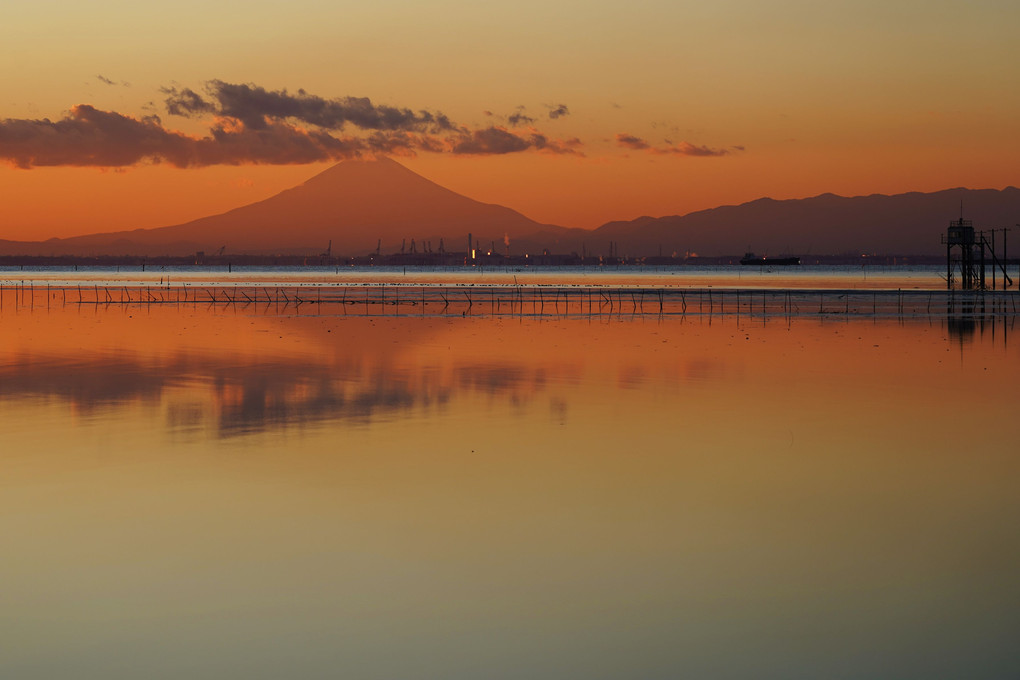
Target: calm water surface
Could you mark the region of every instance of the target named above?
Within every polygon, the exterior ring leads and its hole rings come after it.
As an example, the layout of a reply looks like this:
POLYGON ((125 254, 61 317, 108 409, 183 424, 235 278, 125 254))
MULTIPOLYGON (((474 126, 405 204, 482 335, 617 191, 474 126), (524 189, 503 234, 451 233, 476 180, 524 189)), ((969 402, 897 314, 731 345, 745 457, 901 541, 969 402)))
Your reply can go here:
POLYGON ((149 285, 190 286, 204 285, 227 286, 255 283, 263 286, 286 285, 419 285, 423 284, 482 285, 536 285, 629 286, 695 288, 711 287, 732 288, 942 290, 946 288, 945 267, 928 265, 898 266, 862 264, 858 265, 809 265, 790 267, 736 266, 732 265, 535 267, 440 267, 248 266, 244 267, 206 266, 0 267, 0 285, 9 286, 31 282, 41 285, 78 285, 145 286, 149 285))
POLYGON ((317 316, 266 305, 108 305, 14 308, 8 300, 0 315, 0 676, 15 678, 1004 678, 1017 673, 1020 600, 1020 464, 1016 455, 1020 347, 1013 316, 988 320, 605 316, 586 318, 317 316))

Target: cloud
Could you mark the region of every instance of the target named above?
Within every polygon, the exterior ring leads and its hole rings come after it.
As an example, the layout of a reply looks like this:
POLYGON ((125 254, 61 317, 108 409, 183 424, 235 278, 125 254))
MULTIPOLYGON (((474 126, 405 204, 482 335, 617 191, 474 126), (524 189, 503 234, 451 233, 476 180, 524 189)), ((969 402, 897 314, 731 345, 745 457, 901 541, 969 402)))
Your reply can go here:
POLYGON ((164 88, 163 92, 168 95, 165 100, 166 109, 171 115, 187 117, 216 112, 216 107, 190 88, 186 88, 179 91, 174 88, 164 88))
POLYGON ((543 152, 554 154, 585 155, 579 150, 583 147, 583 143, 579 138, 561 139, 555 140, 549 139, 544 135, 533 133, 531 137, 533 148, 543 152))
POLYGON ((222 164, 297 164, 354 157, 376 150, 395 150, 406 147, 406 140, 337 138, 320 131, 308 131, 280 123, 271 123, 259 129, 252 129, 237 123, 221 122, 211 127, 209 136, 198 138, 165 129, 158 117, 152 116, 139 119, 79 104, 62 120, 0 120, 0 157, 18 167, 65 166, 125 167, 145 162, 170 164, 178 168, 222 164))
POLYGON ((492 126, 487 128, 475 130, 462 130, 457 138, 453 140, 452 153, 459 155, 496 155, 526 151, 530 149, 556 154, 567 154, 582 155, 580 151, 583 144, 578 138, 566 140, 551 140, 544 135, 533 131, 525 135, 519 135, 503 128, 492 126))
POLYGON ((568 108, 565 104, 559 104, 551 107, 548 113, 549 118, 554 120, 565 116, 569 115, 570 112, 568 108))
POLYGON ((507 119, 508 124, 512 127, 516 127, 522 125, 531 125, 535 123, 535 119, 525 114, 525 106, 519 106, 514 113, 508 116, 507 119))
POLYGON ((269 121, 294 120, 329 130, 341 130, 349 125, 365 130, 403 130, 425 132, 436 132, 455 129, 453 124, 445 115, 424 110, 416 112, 410 109, 374 104, 366 97, 347 97, 327 99, 299 90, 294 95, 284 90, 273 91, 251 84, 233 84, 218 80, 208 81, 206 88, 208 99, 189 89, 164 88, 167 109, 171 114, 190 117, 210 113, 242 121, 247 127, 256 129, 266 126, 269 121))
POLYGON ((698 157, 715 157, 724 156, 730 154, 730 149, 716 149, 701 145, 694 145, 688 142, 681 142, 680 144, 650 149, 652 153, 663 155, 678 155, 698 157))
POLYGON ((675 144, 667 140, 666 146, 654 147, 643 139, 627 133, 618 133, 615 140, 619 146, 634 150, 640 150, 659 155, 678 155, 696 157, 716 157, 728 155, 734 151, 744 151, 744 146, 735 146, 728 148, 713 148, 702 145, 695 145, 685 141, 675 144))
POLYGON ((270 122, 266 126, 255 129, 242 125, 222 123, 212 128, 210 137, 193 140, 194 153, 187 164, 199 166, 228 164, 232 165, 245 164, 304 164, 322 161, 354 158, 372 150, 368 141, 360 138, 337 138, 321 131, 308 131, 282 123, 270 122))
MULTIPOLYGON (((511 127, 527 126, 531 126, 538 122, 536 118, 531 116, 526 113, 526 107, 522 105, 517 107, 514 112, 505 118, 506 123, 511 127)), ((569 109, 565 104, 549 105, 545 105, 548 110, 548 119, 553 120, 569 115, 569 109)), ((493 116, 492 111, 486 111, 484 115, 493 116)))
POLYGON ((459 140, 455 142, 451 150, 455 154, 487 155, 513 153, 529 149, 529 143, 525 139, 502 128, 494 127, 489 127, 483 129, 471 131, 464 130, 461 134, 459 140))
POLYGON ((37 166, 89 166, 122 167, 148 160, 165 160, 178 165, 186 165, 190 146, 193 140, 183 135, 165 130, 156 116, 138 119, 111 112, 102 111, 88 105, 80 105, 73 108, 68 116, 55 122, 48 120, 0 120, 0 157, 21 168, 37 166))
POLYGON ((534 132, 522 136, 497 127, 472 130, 464 128, 445 136, 398 131, 379 130, 363 136, 334 136, 327 131, 297 127, 284 122, 269 121, 259 128, 248 127, 243 122, 227 118, 217 119, 205 137, 195 137, 164 128, 158 116, 135 118, 79 104, 62 120, 0 120, 0 158, 19 168, 55 166, 102 167, 127 167, 144 163, 165 163, 179 168, 215 165, 266 164, 302 164, 362 157, 377 154, 413 156, 419 153, 452 153, 458 155, 489 155, 514 153, 532 150, 553 154, 580 154, 580 139, 556 140, 534 132))
POLYGON ((113 86, 117 86, 130 87, 130 83, 123 81, 119 83, 100 74, 96 75, 96 79, 100 82, 106 85, 113 86))
MULTIPOLYGON (((419 153, 448 153, 458 155, 494 155, 525 152, 582 155, 583 144, 578 138, 554 139, 532 127, 520 132, 494 125, 479 128, 455 124, 442 114, 374 104, 367 98, 349 97, 326 99, 303 92, 271 91, 252 85, 236 85, 211 80, 204 92, 178 87, 162 89, 168 114, 209 121, 206 134, 192 135, 167 128, 159 115, 134 117, 84 104, 73 107, 62 119, 0 119, 0 159, 20 168, 44 166, 85 166, 122 168, 145 163, 165 163, 179 168, 224 164, 300 164, 373 155, 415 155, 419 153)), ((517 123, 534 121, 519 107, 517 123)))
POLYGON ((627 133, 618 133, 616 136, 617 145, 636 150, 641 150, 648 149, 650 146, 645 140, 627 133))

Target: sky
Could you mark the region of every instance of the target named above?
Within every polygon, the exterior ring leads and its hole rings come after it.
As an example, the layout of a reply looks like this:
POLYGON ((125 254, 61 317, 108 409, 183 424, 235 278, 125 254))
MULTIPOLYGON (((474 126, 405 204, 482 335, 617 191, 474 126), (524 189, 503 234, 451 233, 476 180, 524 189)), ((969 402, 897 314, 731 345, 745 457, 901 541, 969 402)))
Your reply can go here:
POLYGON ((95 232, 172 225, 257 201, 297 184, 346 158, 386 154, 449 189, 476 199, 511 207, 540 222, 591 229, 611 220, 679 214, 763 197, 798 198, 829 192, 845 195, 1020 185, 1020 4, 1010 0, 875 1, 721 0, 712 3, 656 0, 620 2, 527 0, 493 5, 459 0, 350 2, 332 0, 177 2, 171 6, 123 0, 39 0, 0 6, 0 239, 33 240, 95 232))

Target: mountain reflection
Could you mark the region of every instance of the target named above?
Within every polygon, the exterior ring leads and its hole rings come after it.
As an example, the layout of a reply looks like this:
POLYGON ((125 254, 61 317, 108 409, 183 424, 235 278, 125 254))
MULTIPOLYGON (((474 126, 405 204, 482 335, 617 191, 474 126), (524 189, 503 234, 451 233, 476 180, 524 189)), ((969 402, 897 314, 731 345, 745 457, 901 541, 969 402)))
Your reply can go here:
MULTIPOLYGON (((473 400, 483 406, 498 400, 513 409, 546 405, 551 422, 565 422, 575 399, 601 398, 614 401, 666 394, 690 407, 714 390, 747 390, 746 380, 757 379, 770 391, 811 374, 848 376, 856 359, 872 369, 876 359, 862 349, 914 347, 918 334, 931 332, 968 348, 990 343, 1006 350, 1015 317, 986 319, 965 313, 944 318, 941 324, 868 321, 847 334, 845 324, 810 319, 793 324, 733 317, 718 321, 673 319, 593 325, 583 318, 552 322, 511 319, 431 319, 245 315, 232 310, 164 307, 142 312, 134 308, 67 309, 3 316, 0 328, 0 400, 5 406, 28 400, 67 406, 71 415, 110 419, 139 417, 132 410, 144 409, 146 427, 159 426, 175 437, 228 438, 254 433, 304 428, 331 422, 365 423, 449 412, 452 400, 473 400), (783 358, 796 356, 796 366, 783 368, 783 358)), ((904 370, 903 366, 889 364, 887 371, 904 370)))

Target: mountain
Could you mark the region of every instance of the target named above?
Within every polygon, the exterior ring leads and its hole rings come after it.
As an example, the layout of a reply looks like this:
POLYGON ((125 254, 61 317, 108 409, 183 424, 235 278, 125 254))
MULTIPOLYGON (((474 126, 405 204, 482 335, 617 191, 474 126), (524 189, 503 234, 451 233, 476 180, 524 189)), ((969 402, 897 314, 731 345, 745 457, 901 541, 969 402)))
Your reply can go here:
MULTIPOLYGON (((489 245, 494 241, 501 253, 508 237, 515 252, 521 252, 516 240, 539 231, 554 234, 567 229, 538 223, 509 208, 476 201, 439 186, 388 158, 373 160, 350 160, 341 162, 301 184, 269 198, 220 214, 173 226, 83 236, 31 244, 30 250, 36 254, 186 255, 198 251, 215 252, 224 245, 230 253, 288 253, 319 254, 331 240, 334 255, 363 255, 375 251, 381 239, 382 253, 398 252, 404 242, 409 250, 413 238, 420 253, 428 240, 436 251, 441 237, 447 251, 466 250, 469 232, 478 244, 489 245)), ((24 252, 28 244, 0 243, 0 252, 24 252)))
POLYGON ((610 222, 595 230, 588 239, 607 249, 610 241, 616 242, 620 255, 658 253, 660 246, 664 254, 688 252, 711 256, 737 254, 749 251, 764 254, 822 255, 826 254, 945 255, 945 247, 940 241, 951 220, 959 219, 962 202, 965 218, 973 221, 976 229, 1011 227, 1020 222, 1020 188, 1008 187, 1002 190, 971 190, 959 188, 930 193, 844 197, 828 194, 805 199, 777 200, 765 198, 734 206, 725 206, 684 215, 655 218, 643 217, 628 222, 610 222))
POLYGON ((751 250, 759 254, 830 255, 852 253, 941 256, 946 252, 940 241, 950 221, 959 217, 961 205, 977 229, 999 228, 1020 223, 1020 189, 986 190, 951 189, 939 192, 845 197, 827 194, 805 199, 775 200, 768 198, 681 215, 608 223, 594 230, 571 229, 538 223, 509 208, 478 202, 439 186, 390 159, 343 161, 301 184, 262 201, 179 225, 34 242, 0 241, 0 255, 189 255, 201 250, 211 254, 225 246, 229 253, 317 255, 331 242, 333 255, 367 255, 380 245, 384 254, 399 252, 403 243, 409 251, 413 238, 420 253, 429 242, 435 252, 442 243, 447 251, 465 251, 469 232, 477 245, 503 252, 506 237, 513 254, 549 252, 609 255, 611 243, 619 256, 696 253, 705 256, 734 256, 751 250))

